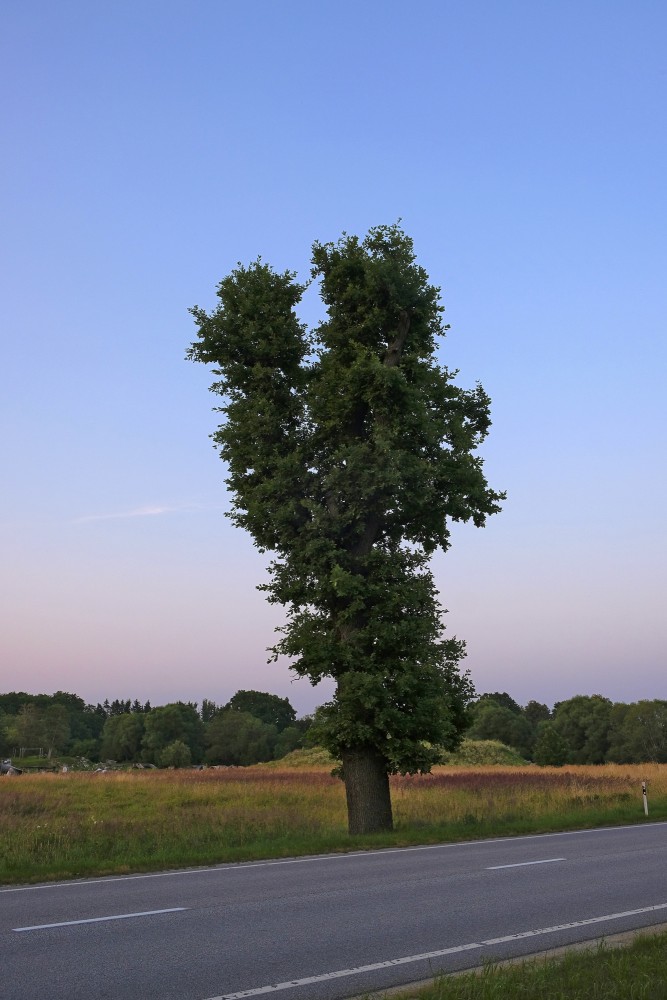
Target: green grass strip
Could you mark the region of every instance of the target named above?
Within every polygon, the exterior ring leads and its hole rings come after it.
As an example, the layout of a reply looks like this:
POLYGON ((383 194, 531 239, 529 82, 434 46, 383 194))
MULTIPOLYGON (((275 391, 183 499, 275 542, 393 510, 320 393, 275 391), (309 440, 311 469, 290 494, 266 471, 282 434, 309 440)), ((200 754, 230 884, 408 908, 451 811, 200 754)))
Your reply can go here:
POLYGON ((503 966, 488 965, 481 971, 439 978, 425 988, 392 995, 392 1000, 667 1000, 667 933, 651 934, 641 934, 629 946, 611 947, 602 942, 591 950, 572 952, 558 958, 538 958, 503 966))

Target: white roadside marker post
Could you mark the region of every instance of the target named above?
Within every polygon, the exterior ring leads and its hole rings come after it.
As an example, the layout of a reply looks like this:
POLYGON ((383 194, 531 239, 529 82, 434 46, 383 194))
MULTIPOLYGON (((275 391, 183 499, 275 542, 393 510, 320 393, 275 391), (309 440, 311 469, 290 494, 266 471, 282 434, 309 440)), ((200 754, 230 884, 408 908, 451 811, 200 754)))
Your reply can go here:
POLYGON ((648 810, 647 787, 647 782, 643 780, 642 785, 642 791, 644 810, 645 815, 648 816, 648 810))

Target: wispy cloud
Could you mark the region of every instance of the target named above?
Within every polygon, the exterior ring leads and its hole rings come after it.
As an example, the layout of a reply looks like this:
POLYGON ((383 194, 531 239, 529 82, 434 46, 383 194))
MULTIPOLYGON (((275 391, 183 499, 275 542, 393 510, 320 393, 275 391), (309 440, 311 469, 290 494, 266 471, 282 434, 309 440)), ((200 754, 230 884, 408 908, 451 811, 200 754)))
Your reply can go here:
POLYGON ((74 519, 74 523, 81 523, 108 520, 115 520, 148 517, 154 517, 172 513, 195 512, 214 509, 218 509, 220 505, 212 505, 187 503, 178 505, 148 505, 124 511, 117 512, 86 515, 74 519))

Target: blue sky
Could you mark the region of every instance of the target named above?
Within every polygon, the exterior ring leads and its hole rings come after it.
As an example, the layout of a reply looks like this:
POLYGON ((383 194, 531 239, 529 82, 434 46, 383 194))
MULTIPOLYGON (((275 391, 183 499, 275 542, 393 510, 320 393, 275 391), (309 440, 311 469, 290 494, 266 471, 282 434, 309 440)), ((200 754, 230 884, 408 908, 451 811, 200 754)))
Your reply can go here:
MULTIPOLYGON (((401 218, 431 279, 441 287, 451 329, 440 356, 468 387, 480 380, 492 398, 493 429, 483 451, 490 484, 509 493, 504 510, 483 529, 457 527, 451 551, 433 560, 449 631, 468 641, 467 665, 478 690, 507 690, 521 703, 598 692, 623 701, 666 696, 665 385, 667 107, 666 9, 662 2, 481 2, 210 2, 25 2, 0 9, 0 72, 2 87, 0 329, 2 334, 1 689, 76 691, 89 701, 118 697, 225 701, 240 687, 284 694, 303 713, 329 695, 291 677, 286 664, 265 664, 279 615, 253 587, 264 578, 264 560, 225 518, 224 468, 207 438, 216 424, 207 371, 183 360, 195 332, 187 307, 213 307, 216 283, 237 264, 257 257, 307 276, 311 244, 401 218)), ((302 314, 311 323, 319 317, 316 296, 308 294, 302 314)))

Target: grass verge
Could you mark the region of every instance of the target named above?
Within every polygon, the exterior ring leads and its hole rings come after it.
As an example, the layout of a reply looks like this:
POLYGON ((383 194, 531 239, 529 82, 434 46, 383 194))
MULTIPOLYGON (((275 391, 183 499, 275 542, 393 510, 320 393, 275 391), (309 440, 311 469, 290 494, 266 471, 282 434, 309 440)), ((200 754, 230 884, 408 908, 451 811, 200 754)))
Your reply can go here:
POLYGON ((386 835, 351 838, 347 833, 343 784, 322 768, 253 767, 222 770, 43 774, 0 779, 0 881, 5 884, 173 868, 266 858, 456 841, 645 821, 641 797, 641 780, 649 781, 650 820, 667 819, 667 765, 552 768, 439 767, 430 775, 391 779, 396 830, 386 835))
POLYGON ((480 971, 439 978, 428 986, 389 994, 373 994, 373 1000, 391 996, 392 1000, 501 1000, 667 1000, 667 933, 653 934, 640 934, 631 944, 619 948, 607 946, 604 941, 590 950, 572 952, 558 958, 538 958, 503 966, 490 965, 480 971))

